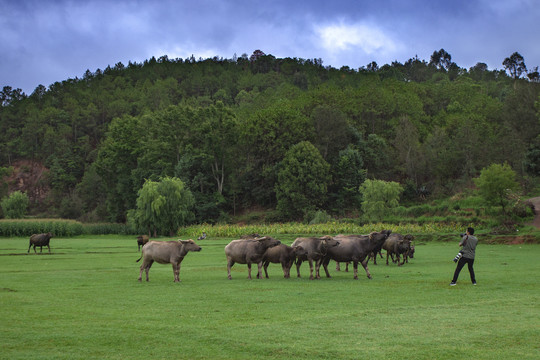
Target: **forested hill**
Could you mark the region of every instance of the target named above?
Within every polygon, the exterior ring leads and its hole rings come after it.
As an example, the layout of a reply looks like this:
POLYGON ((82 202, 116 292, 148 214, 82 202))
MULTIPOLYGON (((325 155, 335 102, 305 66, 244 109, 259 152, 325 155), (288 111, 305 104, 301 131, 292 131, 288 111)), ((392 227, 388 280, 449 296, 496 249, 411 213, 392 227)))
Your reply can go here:
MULTIPOLYGON (((277 207, 279 193, 301 183, 300 196, 288 199, 299 209, 320 209, 339 214, 359 207, 358 187, 366 178, 397 181, 405 187, 404 197, 409 200, 428 195, 451 194, 468 186, 481 169, 493 163, 508 162, 521 178, 539 175, 540 137, 538 71, 524 72, 524 63, 504 61, 506 70, 490 70, 482 62, 469 69, 460 68, 442 48, 429 61, 412 58, 403 64, 396 62, 382 66, 372 63, 360 69, 325 67, 320 59, 277 58, 255 50, 252 57, 172 60, 166 57, 86 72, 82 77, 39 87, 29 96, 5 86, 0 101, 0 197, 21 187, 31 197, 31 213, 43 216, 60 216, 92 221, 105 220, 124 221, 128 210, 134 208, 138 192, 146 179, 157 180, 167 175, 182 179, 194 195, 196 221, 213 221, 244 209, 277 207), (307 164, 305 173, 292 173, 294 163, 307 164)), ((281 205, 281 215, 302 218, 302 212, 288 212, 281 205)))

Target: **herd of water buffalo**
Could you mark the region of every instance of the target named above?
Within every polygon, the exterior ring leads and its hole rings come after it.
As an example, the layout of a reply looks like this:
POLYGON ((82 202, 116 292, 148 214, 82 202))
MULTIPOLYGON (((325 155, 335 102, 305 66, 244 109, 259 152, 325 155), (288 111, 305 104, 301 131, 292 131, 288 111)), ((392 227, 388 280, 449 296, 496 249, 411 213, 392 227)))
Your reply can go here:
MULTIPOLYGON (((389 258, 400 266, 414 256, 414 247, 411 235, 403 235, 386 230, 365 235, 345 235, 313 237, 299 237, 289 246, 269 236, 261 236, 257 234, 246 235, 240 239, 231 241, 225 248, 225 253, 227 260, 227 276, 231 279, 231 268, 236 263, 248 265, 248 278, 251 279, 251 265, 256 263, 258 267, 257 278, 262 278, 262 268, 268 278, 267 269, 270 263, 281 264, 285 278, 289 278, 292 265, 296 264, 297 276, 300 277, 300 266, 304 261, 308 261, 310 269, 310 279, 320 278, 319 270, 322 265, 327 277, 331 277, 328 270, 330 260, 337 262, 336 270, 340 270, 339 263, 353 264, 354 272, 354 279, 358 279, 358 264, 360 263, 366 271, 367 277, 371 279, 371 275, 368 268, 368 261, 372 258, 376 265, 377 254, 382 258, 381 250, 386 250, 386 264, 389 265, 389 258)), ((172 264, 175 283, 180 281, 179 275, 181 262, 189 251, 200 251, 201 247, 192 240, 164 241, 149 241, 148 235, 142 235, 137 237, 138 250, 142 249, 142 255, 137 261, 143 260, 140 269, 139 281, 142 281, 142 273, 146 271, 146 281, 149 280, 148 273, 153 263, 172 264)), ((35 253, 38 246, 42 253, 43 246, 47 246, 50 254, 50 245, 51 233, 35 234, 30 237, 29 251, 33 245, 35 253)))
MULTIPOLYGON (((264 268, 265 275, 268 279, 267 269, 270 263, 281 264, 285 278, 289 278, 292 265, 296 264, 297 276, 300 277, 300 266, 305 261, 309 261, 310 271, 310 279, 320 278, 319 268, 322 264, 327 277, 331 277, 328 270, 330 260, 336 261, 338 271, 340 262, 352 263, 354 270, 354 278, 358 279, 358 262, 364 267, 368 278, 372 279, 367 264, 371 257, 376 265, 377 254, 382 258, 381 249, 386 250, 386 264, 390 258, 401 266, 414 256, 414 248, 411 235, 405 236, 385 230, 364 235, 345 235, 314 237, 299 237, 289 246, 269 236, 261 236, 254 234, 245 236, 241 239, 231 241, 224 249, 227 260, 227 277, 232 280, 231 269, 235 263, 248 265, 248 278, 251 279, 251 266, 255 263, 258 267, 257 278, 262 278, 262 269, 264 268)), ((172 264, 175 282, 179 281, 180 264, 189 251, 200 251, 201 247, 192 240, 164 241, 148 241, 147 236, 139 236, 137 239, 139 246, 143 244, 141 257, 137 261, 143 260, 138 281, 142 281, 142 273, 146 271, 146 278, 148 282, 148 272, 153 263, 172 264)))

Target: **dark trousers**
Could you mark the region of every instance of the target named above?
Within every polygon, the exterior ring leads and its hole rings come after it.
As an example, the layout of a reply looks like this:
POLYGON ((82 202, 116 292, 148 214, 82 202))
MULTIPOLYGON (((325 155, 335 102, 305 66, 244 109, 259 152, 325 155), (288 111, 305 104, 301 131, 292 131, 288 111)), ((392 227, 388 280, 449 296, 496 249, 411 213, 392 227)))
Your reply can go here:
POLYGON ((458 262, 452 281, 453 283, 457 282, 458 277, 463 267, 467 264, 470 275, 471 281, 472 283, 476 283, 475 275, 473 266, 474 262, 474 259, 464 258, 466 257, 461 257, 458 262))

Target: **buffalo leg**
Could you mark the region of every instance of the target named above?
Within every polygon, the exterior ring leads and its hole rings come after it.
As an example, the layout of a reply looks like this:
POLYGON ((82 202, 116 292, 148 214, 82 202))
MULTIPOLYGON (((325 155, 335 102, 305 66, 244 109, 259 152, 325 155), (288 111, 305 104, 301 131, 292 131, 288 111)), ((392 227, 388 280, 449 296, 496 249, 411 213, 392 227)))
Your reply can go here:
POLYGON ((331 277, 328 271, 328 265, 330 261, 330 259, 322 259, 321 262, 323 266, 323 268, 326 274, 327 278, 331 278, 331 277))
POLYGON ((266 261, 263 266, 264 267, 265 277, 268 278, 269 278, 268 274, 267 269, 269 265, 269 261, 266 261))
POLYGON ((340 268, 340 263, 338 262, 336 262, 336 271, 341 271, 340 268))
POLYGON ((28 249, 28 253, 27 251, 28 254, 32 246, 31 242, 28 249))
POLYGON ((248 269, 248 279, 252 280, 250 279, 252 279, 251 274, 251 263, 247 263, 248 269))
POLYGON ((49 251, 50 254, 51 252, 49 243, 47 246, 49 251))
POLYGON ((174 277, 174 282, 180 282, 179 276, 180 268, 180 263, 174 263, 172 264, 174 277))
POLYGON ((297 277, 300 278, 301 276, 300 271, 300 267, 302 263, 302 260, 298 259, 297 258, 296 265, 297 273, 297 277))
POLYGON ((232 279, 231 274, 231 267, 233 266, 235 262, 231 260, 229 260, 227 264, 227 268, 228 278, 230 280, 232 279))
POLYGON ((290 263, 282 262, 281 265, 282 265, 282 269, 284 274, 284 278, 289 278, 290 276, 290 269, 291 265, 290 263))
POLYGON ((142 281, 142 277, 143 271, 146 271, 146 281, 149 281, 148 273, 153 261, 148 262, 148 264, 144 259, 143 262, 140 267, 140 274, 138 280, 140 282, 142 281))
MULTIPOLYGON (((358 279, 358 263, 357 261, 353 261, 354 277, 354 279, 358 279)), ((369 256, 368 256, 365 261, 366 263, 366 267, 367 265, 368 260, 369 262, 369 256)))
POLYGON ((262 272, 263 262, 261 261, 257 264, 258 266, 258 272, 257 277, 258 279, 262 279, 263 277, 262 272))
MULTIPOLYGON (((313 280, 314 278, 313 274, 314 270, 314 268, 313 261, 310 259, 308 259, 310 270, 310 280, 313 280)), ((320 277, 318 273, 318 269, 316 269, 315 274, 317 278, 321 278, 320 277)))
POLYGON ((152 264, 153 263, 149 263, 145 269, 146 279, 147 283, 149 280, 149 271, 152 264))
MULTIPOLYGON (((361 263, 365 270, 367 275, 368 279, 372 279, 372 277, 370 273, 368 268, 367 261, 363 260, 365 261, 362 261, 361 263)), ((355 280, 356 279, 358 278, 356 273, 355 280)), ((355 267, 357 268, 357 263, 355 267)), ((356 272, 356 268, 355 271, 356 272)))

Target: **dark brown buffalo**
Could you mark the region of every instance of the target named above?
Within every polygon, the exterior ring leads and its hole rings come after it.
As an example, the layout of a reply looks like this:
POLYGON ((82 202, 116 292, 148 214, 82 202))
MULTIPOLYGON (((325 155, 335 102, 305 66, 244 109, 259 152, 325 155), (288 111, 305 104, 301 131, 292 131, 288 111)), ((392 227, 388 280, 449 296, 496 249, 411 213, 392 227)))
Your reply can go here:
POLYGON ((248 278, 252 280, 251 273, 251 264, 256 263, 258 266, 257 278, 262 279, 262 274, 263 258, 267 249, 281 244, 279 240, 274 239, 270 237, 264 236, 264 237, 253 239, 240 239, 231 241, 225 248, 225 252, 227 259, 227 265, 228 279, 232 279, 231 274, 231 267, 236 263, 247 264, 248 268, 248 278))
POLYGON ((330 236, 326 235, 321 237, 311 237, 303 238, 305 237, 298 238, 293 242, 291 246, 301 246, 306 251, 306 255, 298 256, 296 264, 297 272, 297 276, 301 278, 300 271, 300 267, 303 261, 308 261, 310 268, 310 279, 314 280, 313 271, 314 267, 313 264, 315 261, 315 275, 318 280, 320 278, 319 271, 320 265, 329 248, 337 246, 339 242, 330 236))
POLYGON ((367 266, 367 262, 369 254, 387 239, 391 232, 390 230, 384 230, 380 232, 373 232, 368 235, 338 235, 333 238, 339 242, 339 245, 328 249, 327 253, 322 262, 327 277, 330 277, 327 266, 330 260, 334 260, 337 262, 352 262, 354 270, 354 279, 358 279, 358 263, 361 263, 365 270, 368 278, 371 279, 372 277, 367 266))
POLYGON ((180 240, 176 241, 164 241, 160 242, 156 241, 150 241, 143 246, 141 258, 140 258, 135 262, 139 262, 142 257, 143 261, 140 267, 140 275, 138 280, 142 282, 142 275, 143 271, 146 271, 146 281, 149 281, 148 273, 154 261, 163 264, 172 264, 174 278, 174 282, 180 282, 179 275, 181 263, 182 261, 189 251, 200 251, 201 247, 196 244, 193 240, 180 240))
POLYGON ((138 251, 140 251, 140 248, 146 244, 149 240, 149 236, 147 235, 140 235, 137 237, 138 251))
POLYGON ((285 279, 286 278, 290 278, 290 270, 293 264, 297 257, 307 255, 307 251, 306 251, 300 246, 296 246, 292 247, 284 244, 281 244, 267 249, 263 257, 263 264, 266 278, 268 278, 267 270, 269 263, 281 263, 285 279))
POLYGON ((397 262, 398 266, 402 266, 406 260, 408 263, 408 257, 414 258, 414 246, 411 248, 412 235, 404 235, 397 233, 392 233, 388 238, 383 245, 383 249, 385 249, 387 253, 386 258, 386 264, 389 265, 388 258, 390 257, 394 263, 397 262), (400 255, 403 254, 403 262, 400 263, 400 255), (397 260, 394 260, 394 255, 396 256, 397 260))
POLYGON ((415 246, 411 244, 410 245, 409 249, 404 255, 406 264, 407 262, 408 264, 408 258, 414 258, 415 248, 415 246))
POLYGON ((35 234, 31 235, 29 242, 29 246, 27 254, 28 253, 29 253, 31 247, 33 246, 35 254, 36 252, 36 246, 40 246, 40 253, 42 253, 42 248, 43 246, 47 246, 49 250, 49 254, 51 252, 50 247, 50 239, 51 239, 53 235, 49 232, 50 233, 35 234))

